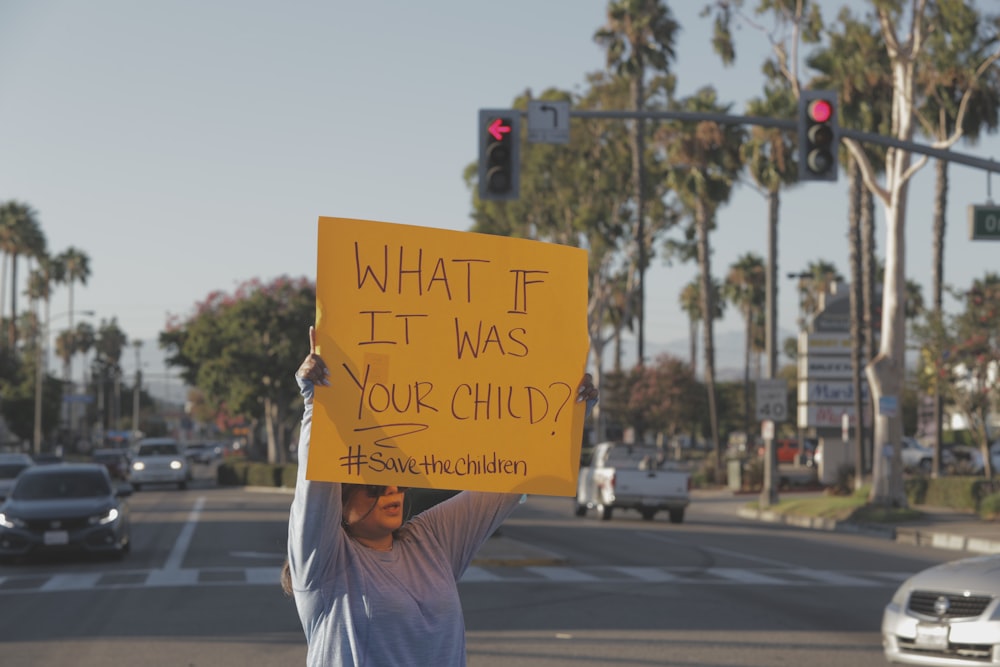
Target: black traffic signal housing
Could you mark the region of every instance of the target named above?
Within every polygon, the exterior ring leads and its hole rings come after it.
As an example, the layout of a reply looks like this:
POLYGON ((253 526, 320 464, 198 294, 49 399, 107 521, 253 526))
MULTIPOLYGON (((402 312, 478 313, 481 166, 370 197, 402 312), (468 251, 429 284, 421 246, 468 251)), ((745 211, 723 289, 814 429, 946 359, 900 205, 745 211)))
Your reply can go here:
POLYGON ((798 161, 800 181, 837 181, 839 168, 837 156, 839 142, 837 93, 830 91, 802 91, 798 105, 799 152, 798 161))
POLYGON ((502 201, 517 199, 519 195, 520 161, 520 112, 512 109, 503 110, 479 110, 478 131, 479 139, 479 165, 478 178, 480 199, 502 201))

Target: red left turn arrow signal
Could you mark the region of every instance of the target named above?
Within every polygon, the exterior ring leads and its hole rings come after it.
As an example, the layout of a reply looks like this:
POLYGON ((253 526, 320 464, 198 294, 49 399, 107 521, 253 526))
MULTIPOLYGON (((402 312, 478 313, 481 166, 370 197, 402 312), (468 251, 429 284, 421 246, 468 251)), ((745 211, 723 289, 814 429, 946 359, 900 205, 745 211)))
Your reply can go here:
POLYGON ((503 119, 497 118, 488 126, 488 132, 498 141, 503 140, 503 135, 511 132, 511 125, 503 125, 503 119))

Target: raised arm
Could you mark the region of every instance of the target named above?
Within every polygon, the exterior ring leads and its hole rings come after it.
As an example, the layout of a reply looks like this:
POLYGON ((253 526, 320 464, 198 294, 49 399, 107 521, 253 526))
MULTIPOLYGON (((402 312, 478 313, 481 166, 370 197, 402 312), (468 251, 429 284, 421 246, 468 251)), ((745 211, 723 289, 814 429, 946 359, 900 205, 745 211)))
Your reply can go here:
POLYGON ((288 533, 288 555, 293 590, 302 591, 317 588, 340 556, 345 536, 340 527, 342 512, 340 483, 315 482, 305 479, 311 442, 311 430, 315 387, 329 386, 329 372, 325 363, 316 351, 314 327, 309 327, 310 351, 295 374, 305 404, 298 446, 298 470, 295 490, 290 510, 288 533))

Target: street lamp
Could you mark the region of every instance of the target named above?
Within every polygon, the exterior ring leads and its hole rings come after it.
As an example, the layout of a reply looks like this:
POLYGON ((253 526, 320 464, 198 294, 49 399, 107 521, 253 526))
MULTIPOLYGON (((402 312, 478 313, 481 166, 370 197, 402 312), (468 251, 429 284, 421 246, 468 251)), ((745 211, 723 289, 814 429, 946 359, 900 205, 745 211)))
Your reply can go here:
POLYGON ((36 374, 34 412, 33 449, 35 456, 40 455, 42 435, 41 413, 42 401, 42 390, 44 377, 48 369, 49 337, 51 322, 61 317, 69 316, 75 313, 88 317, 94 316, 95 312, 91 310, 76 310, 74 311, 67 311, 48 318, 45 324, 41 329, 40 343, 36 352, 36 374))

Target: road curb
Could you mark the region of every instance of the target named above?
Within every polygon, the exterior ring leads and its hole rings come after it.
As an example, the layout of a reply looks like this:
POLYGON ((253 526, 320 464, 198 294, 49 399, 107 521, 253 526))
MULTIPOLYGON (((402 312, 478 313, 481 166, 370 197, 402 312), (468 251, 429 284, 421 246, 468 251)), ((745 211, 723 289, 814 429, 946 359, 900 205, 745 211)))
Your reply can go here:
POLYGON ((847 521, 841 521, 823 518, 786 515, 771 511, 748 508, 740 508, 737 515, 741 518, 808 529, 861 535, 879 538, 906 544, 982 554, 991 554, 1000 553, 1000 541, 916 528, 863 524, 847 521))

